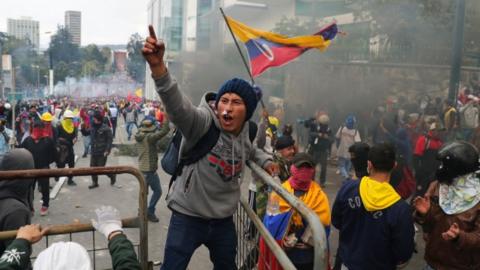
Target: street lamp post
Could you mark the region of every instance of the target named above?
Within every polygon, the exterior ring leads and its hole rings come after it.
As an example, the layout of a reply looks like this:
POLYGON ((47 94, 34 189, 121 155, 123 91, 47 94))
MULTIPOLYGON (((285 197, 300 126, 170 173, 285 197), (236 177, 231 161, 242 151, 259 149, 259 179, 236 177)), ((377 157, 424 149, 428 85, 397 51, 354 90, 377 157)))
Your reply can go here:
POLYGON ((448 99, 454 104, 456 103, 460 81, 461 75, 462 54, 464 39, 465 10, 465 0, 456 0, 456 11, 454 24, 452 54, 449 89, 448 99))
POLYGON ((36 92, 40 91, 39 90, 39 79, 40 75, 39 77, 40 66, 38 65, 31 65, 32 68, 36 68, 37 70, 37 79, 36 88, 36 92))
MULTIPOLYGON (((54 85, 54 74, 52 57, 51 52, 52 51, 48 50, 49 62, 49 95, 53 95, 54 85)), ((45 34, 50 35, 50 39, 51 38, 52 32, 48 31, 49 32, 45 32, 45 34)))

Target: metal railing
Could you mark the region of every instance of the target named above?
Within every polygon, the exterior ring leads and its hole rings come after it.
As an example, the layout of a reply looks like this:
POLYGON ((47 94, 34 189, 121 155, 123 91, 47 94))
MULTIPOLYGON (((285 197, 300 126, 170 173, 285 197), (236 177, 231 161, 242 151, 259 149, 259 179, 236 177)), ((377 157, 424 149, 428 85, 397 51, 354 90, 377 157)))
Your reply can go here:
MULTIPOLYGON (((16 170, 18 171, 0 171, 0 181, 5 181, 17 179, 28 179, 54 177, 71 176, 111 175, 112 174, 129 174, 135 177, 139 184, 139 196, 138 200, 139 204, 138 212, 138 216, 136 217, 122 219, 123 228, 139 228, 139 233, 140 237, 139 242, 138 258, 142 269, 152 269, 153 265, 148 260, 148 226, 146 209, 147 205, 147 187, 142 174, 138 169, 128 166, 114 166, 112 167, 74 168, 56 169, 16 170)), ((66 234, 70 234, 70 242, 72 239, 72 233, 92 232, 93 242, 93 249, 87 251, 93 251, 93 264, 95 268, 95 252, 103 249, 95 249, 95 228, 89 223, 83 224, 77 223, 72 224, 58 225, 51 226, 46 236, 46 243, 48 248, 48 236, 66 234)), ((0 241, 15 239, 17 230, 0 232, 0 241)))
MULTIPOLYGON (((258 216, 251 208, 244 198, 241 198, 237 213, 234 218, 236 224, 238 244, 237 245, 237 265, 240 270, 255 269, 258 261, 258 237, 261 236, 283 269, 296 269, 288 257, 285 252, 278 244, 266 228, 258 216), (251 224, 255 225, 255 231, 250 228, 251 224)), ((328 255, 326 234, 325 229, 318 216, 301 201, 292 194, 288 193, 280 184, 257 165, 249 161, 247 164, 254 173, 257 174, 258 178, 268 186, 281 197, 307 221, 312 230, 314 254, 314 270, 323 270, 327 269, 328 263, 328 255)))

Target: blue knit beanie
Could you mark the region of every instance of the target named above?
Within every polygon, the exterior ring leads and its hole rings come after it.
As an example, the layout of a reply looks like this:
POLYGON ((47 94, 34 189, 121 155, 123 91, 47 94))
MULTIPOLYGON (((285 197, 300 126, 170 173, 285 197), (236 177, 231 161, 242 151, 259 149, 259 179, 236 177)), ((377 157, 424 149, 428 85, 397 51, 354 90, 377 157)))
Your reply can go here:
POLYGON ((229 93, 235 93, 241 97, 246 107, 246 117, 245 121, 248 121, 252 116, 257 106, 258 101, 261 94, 257 93, 262 90, 256 90, 251 84, 244 80, 239 78, 234 78, 225 82, 218 91, 216 97, 216 101, 215 106, 217 107, 220 99, 224 94, 229 93))

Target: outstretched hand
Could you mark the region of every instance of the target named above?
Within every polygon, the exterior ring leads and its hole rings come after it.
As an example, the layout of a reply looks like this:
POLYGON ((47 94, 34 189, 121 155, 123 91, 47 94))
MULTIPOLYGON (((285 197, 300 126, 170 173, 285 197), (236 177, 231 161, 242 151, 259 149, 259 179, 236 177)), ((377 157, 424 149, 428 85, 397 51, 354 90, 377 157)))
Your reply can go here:
POLYGON ((426 215, 430 208, 430 201, 429 197, 422 197, 418 196, 413 200, 413 204, 414 206, 416 211, 422 215, 426 215))
POLYGON ((157 39, 153 26, 149 24, 149 35, 146 39, 144 46, 142 49, 142 53, 145 59, 149 65, 151 70, 154 77, 160 77, 167 72, 163 59, 165 51, 165 45, 163 41, 157 39))

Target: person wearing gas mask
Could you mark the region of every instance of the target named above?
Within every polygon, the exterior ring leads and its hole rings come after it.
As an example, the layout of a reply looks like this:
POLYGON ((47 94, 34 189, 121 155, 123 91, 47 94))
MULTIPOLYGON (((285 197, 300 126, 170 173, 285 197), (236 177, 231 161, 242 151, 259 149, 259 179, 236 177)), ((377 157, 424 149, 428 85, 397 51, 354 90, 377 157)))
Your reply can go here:
POLYGON ((443 270, 448 269, 467 270, 480 269, 480 258, 479 254, 480 242, 480 182, 479 157, 478 150, 472 145, 463 141, 456 141, 446 145, 438 151, 437 159, 441 162, 436 172, 436 181, 432 182, 424 197, 416 197, 413 202, 415 208, 414 217, 416 222, 421 225, 426 243, 425 252, 425 259, 428 264, 425 269, 443 270))

